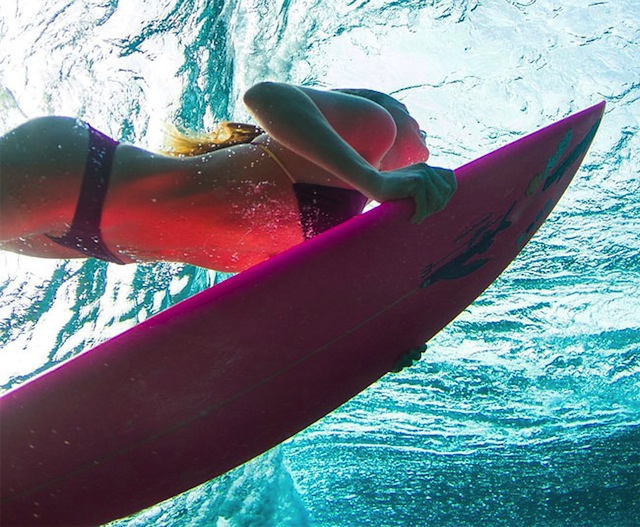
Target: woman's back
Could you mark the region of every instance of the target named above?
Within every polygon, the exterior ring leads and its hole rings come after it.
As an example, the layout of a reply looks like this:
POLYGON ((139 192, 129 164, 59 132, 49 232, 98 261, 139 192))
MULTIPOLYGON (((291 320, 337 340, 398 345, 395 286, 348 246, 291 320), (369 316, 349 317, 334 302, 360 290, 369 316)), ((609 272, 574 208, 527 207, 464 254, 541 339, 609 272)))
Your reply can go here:
POLYGON ((453 172, 426 166, 429 153, 419 126, 402 103, 380 92, 351 90, 347 93, 322 91, 274 83, 260 83, 246 92, 244 102, 266 133, 249 137, 248 142, 193 156, 173 157, 153 153, 133 146, 119 144, 80 120, 50 116, 31 121, 0 138, 0 248, 41 257, 67 258, 92 256, 114 262, 178 261, 226 271, 240 271, 274 255, 360 212, 368 199, 382 201, 412 197, 416 204, 415 222, 444 206, 456 188, 453 172))
MULTIPOLYGON (((153 153, 131 145, 120 144, 115 151, 101 217, 100 230, 105 243, 126 262, 163 260, 184 261, 221 270, 237 270, 265 259, 303 240, 293 193, 271 160, 255 145, 239 145, 200 156, 179 158, 153 153)), ((0 143, 3 179, 0 231, 3 248, 26 254, 59 258, 78 256, 74 250, 55 243, 47 237, 61 237, 69 228, 75 209, 87 160, 89 143, 87 125, 72 118, 45 117, 28 122, 4 137, 0 143), (32 234, 28 236, 19 235, 27 228, 32 234)))

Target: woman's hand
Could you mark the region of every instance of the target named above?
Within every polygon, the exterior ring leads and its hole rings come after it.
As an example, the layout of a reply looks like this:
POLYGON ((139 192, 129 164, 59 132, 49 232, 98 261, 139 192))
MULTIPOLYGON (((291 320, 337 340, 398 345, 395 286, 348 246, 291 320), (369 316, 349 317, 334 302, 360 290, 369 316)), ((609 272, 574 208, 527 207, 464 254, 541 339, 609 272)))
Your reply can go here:
POLYGON ((411 222, 419 224, 428 216, 443 209, 449 201, 457 187, 455 176, 453 170, 431 167, 423 163, 419 163, 393 171, 381 172, 372 198, 380 202, 411 197, 415 200, 416 208, 411 222))

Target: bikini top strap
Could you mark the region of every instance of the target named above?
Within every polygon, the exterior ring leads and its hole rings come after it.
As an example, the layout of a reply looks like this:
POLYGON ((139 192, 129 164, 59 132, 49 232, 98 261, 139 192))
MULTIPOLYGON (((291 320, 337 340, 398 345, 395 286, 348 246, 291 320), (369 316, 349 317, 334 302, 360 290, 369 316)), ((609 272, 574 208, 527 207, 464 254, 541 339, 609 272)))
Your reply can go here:
POLYGON ((282 162, 266 145, 259 143, 251 143, 259 148, 276 163, 279 167, 290 180, 293 184, 297 184, 291 173, 282 162))

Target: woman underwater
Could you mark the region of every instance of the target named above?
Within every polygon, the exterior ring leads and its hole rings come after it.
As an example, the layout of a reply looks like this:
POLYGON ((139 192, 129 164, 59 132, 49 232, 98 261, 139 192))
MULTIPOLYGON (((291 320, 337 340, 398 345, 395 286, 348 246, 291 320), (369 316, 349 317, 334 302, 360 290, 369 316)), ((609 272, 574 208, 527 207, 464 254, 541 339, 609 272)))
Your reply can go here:
POLYGON ((177 261, 222 271, 241 271, 362 212, 368 200, 385 201, 411 197, 415 202, 414 223, 445 207, 457 187, 452 171, 426 166, 429 155, 423 132, 402 103, 383 93, 367 90, 343 90, 325 91, 265 81, 254 86, 244 94, 244 102, 260 127, 231 123, 219 127, 217 138, 190 137, 176 138, 173 156, 163 155, 113 141, 81 121, 63 117, 44 117, 31 120, 0 138, 0 249, 38 257, 61 258, 94 257, 117 263, 177 261))

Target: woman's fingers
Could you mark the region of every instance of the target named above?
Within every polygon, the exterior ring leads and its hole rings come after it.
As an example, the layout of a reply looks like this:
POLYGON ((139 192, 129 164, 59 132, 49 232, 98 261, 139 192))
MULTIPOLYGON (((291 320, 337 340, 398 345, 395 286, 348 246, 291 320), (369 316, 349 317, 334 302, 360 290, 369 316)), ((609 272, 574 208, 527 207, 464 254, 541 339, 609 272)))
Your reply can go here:
POLYGON ((412 223, 420 223, 428 216, 444 208, 455 191, 457 186, 454 173, 450 170, 431 167, 423 163, 419 163, 398 170, 381 173, 377 191, 370 196, 377 201, 381 202, 409 197, 413 197, 415 204, 415 210, 412 219, 412 223))
POLYGON ((427 198, 429 205, 428 213, 432 214, 441 210, 445 205, 447 200, 446 193, 441 190, 441 184, 438 180, 438 176, 434 177, 432 173, 426 180, 427 192, 427 198))
POLYGON ((414 194, 415 206, 415 211, 412 220, 413 223, 418 224, 422 222, 426 218, 429 213, 428 192, 428 184, 421 178, 417 183, 417 187, 414 194))
POLYGON ((433 174, 433 182, 438 188, 444 199, 443 207, 447 203, 455 191, 457 187, 453 171, 445 169, 429 167, 433 174))
POLYGON ((422 169, 421 185, 420 183, 414 194, 416 205, 416 210, 412 219, 412 223, 421 223, 427 216, 443 209, 451 198, 457 187, 454 173, 450 170, 430 167, 423 164, 422 169))

